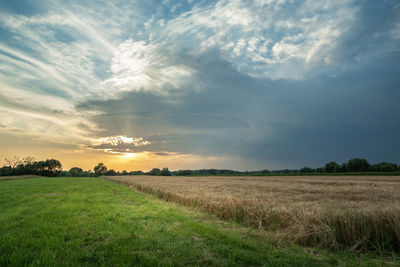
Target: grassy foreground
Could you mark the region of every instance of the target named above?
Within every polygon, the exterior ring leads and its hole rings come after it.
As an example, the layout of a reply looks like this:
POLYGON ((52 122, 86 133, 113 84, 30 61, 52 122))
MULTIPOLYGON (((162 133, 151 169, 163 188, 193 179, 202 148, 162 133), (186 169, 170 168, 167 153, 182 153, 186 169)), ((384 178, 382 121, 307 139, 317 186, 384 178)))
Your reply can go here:
POLYGON ((333 253, 321 250, 306 249, 294 246, 288 247, 279 246, 269 241, 254 230, 246 228, 236 224, 220 221, 214 217, 170 203, 163 202, 151 196, 131 191, 128 187, 122 186, 102 179, 90 178, 30 178, 26 179, 0 181, 0 266, 32 265, 33 266, 86 265, 176 266, 187 265, 244 266, 291 266, 372 265, 396 264, 397 257, 393 256, 384 261, 372 255, 365 255, 357 258, 351 253, 333 253))

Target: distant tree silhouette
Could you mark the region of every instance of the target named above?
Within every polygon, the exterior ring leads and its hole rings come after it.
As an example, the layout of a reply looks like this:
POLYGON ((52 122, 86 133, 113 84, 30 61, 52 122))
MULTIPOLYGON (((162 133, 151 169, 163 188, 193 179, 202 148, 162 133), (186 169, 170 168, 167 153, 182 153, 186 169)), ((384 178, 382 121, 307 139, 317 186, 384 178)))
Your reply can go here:
POLYGON ((178 170, 176 173, 177 176, 188 176, 193 174, 193 171, 191 170, 178 170))
POLYGON ((148 175, 160 175, 161 171, 159 168, 153 168, 152 170, 148 172, 148 175))
POLYGON ((96 176, 100 176, 106 174, 107 170, 107 167, 102 163, 98 163, 98 165, 96 165, 93 169, 94 172, 96 176))
POLYGON ((307 166, 306 166, 300 169, 301 174, 302 173, 310 173, 314 171, 313 169, 307 166))
POLYGON ((117 175, 117 172, 115 170, 111 169, 109 170, 104 174, 109 176, 113 176, 117 175))
POLYGON ((112 169, 108 170, 104 163, 100 163, 93 168, 93 170, 85 171, 78 167, 74 167, 67 171, 63 171, 60 161, 53 159, 48 159, 44 161, 37 161, 32 157, 28 157, 20 158, 15 156, 5 158, 5 165, 0 168, 0 176, 26 175, 27 174, 33 175, 75 177, 73 176, 84 177, 90 177, 104 175, 142 175, 146 174, 151 175, 161 175, 165 176, 174 175, 180 176, 187 175, 201 176, 208 175, 254 175, 283 174, 310 173, 354 172, 365 172, 369 171, 378 172, 400 172, 400 165, 388 162, 382 162, 371 165, 366 159, 358 158, 353 158, 340 165, 334 161, 327 162, 323 168, 318 168, 304 167, 300 169, 291 169, 268 171, 269 170, 255 171, 237 171, 226 169, 209 169, 187 170, 180 170, 172 172, 166 167, 161 170, 158 168, 154 168, 150 171, 146 173, 139 171, 127 171, 125 170, 121 173, 112 169))
POLYGON ((142 171, 138 170, 136 171, 132 171, 127 174, 131 175, 142 175, 145 173, 142 171))
POLYGON ((352 172, 362 172, 369 171, 371 166, 370 165, 366 159, 357 158, 353 158, 349 160, 348 160, 346 168, 347 168, 347 171, 352 172))
POLYGON ((12 167, 10 168, 14 169, 19 165, 22 163, 23 163, 21 159, 19 157, 15 156, 11 156, 4 159, 4 160, 7 164, 7 166, 12 167))
POLYGON ((161 176, 171 176, 172 175, 168 168, 166 167, 162 169, 160 173, 161 176))
POLYGON ((382 172, 393 172, 397 170, 399 166, 398 166, 395 164, 387 162, 381 162, 376 164, 375 164, 371 167, 373 171, 382 172))
POLYGON ((78 167, 74 167, 72 168, 68 171, 71 177, 72 175, 73 177, 75 176, 77 177, 84 176, 84 172, 83 169, 82 169, 78 167))
POLYGON ((47 160, 43 162, 38 162, 42 165, 41 166, 42 175, 49 176, 56 176, 59 171, 61 171, 62 167, 62 165, 59 160, 53 159, 47 159, 47 160))
POLYGON ((38 161, 33 157, 28 156, 21 159, 22 164, 26 165, 29 164, 33 164, 33 163, 38 161))
POLYGON ((331 162, 326 163, 324 167, 324 172, 330 173, 339 172, 340 168, 340 165, 334 161, 329 161, 331 162))

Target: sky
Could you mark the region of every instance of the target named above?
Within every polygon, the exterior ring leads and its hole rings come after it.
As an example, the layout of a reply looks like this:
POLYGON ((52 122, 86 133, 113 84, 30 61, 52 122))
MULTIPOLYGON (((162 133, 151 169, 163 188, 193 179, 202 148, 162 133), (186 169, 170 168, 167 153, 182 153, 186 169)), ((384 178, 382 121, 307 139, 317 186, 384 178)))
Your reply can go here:
POLYGON ((172 169, 226 168, 240 170, 280 169, 323 166, 328 161, 344 162, 353 157, 367 158, 371 163, 386 161, 400 164, 400 2, 396 0, 369 1, 336 0, 233 0, 207 1, 203 0, 89 1, 64 0, 18 1, 0 0, 0 159, 10 156, 33 156, 37 159, 55 158, 60 160, 66 170, 76 165, 89 170, 100 161, 117 170, 146 170, 165 167, 172 169))

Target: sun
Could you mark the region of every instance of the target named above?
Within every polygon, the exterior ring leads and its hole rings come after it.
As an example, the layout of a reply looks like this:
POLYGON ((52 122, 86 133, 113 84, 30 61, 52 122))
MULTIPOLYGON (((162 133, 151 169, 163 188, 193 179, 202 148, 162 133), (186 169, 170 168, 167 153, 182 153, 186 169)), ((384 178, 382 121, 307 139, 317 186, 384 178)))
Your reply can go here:
POLYGON ((122 156, 124 159, 128 159, 132 158, 136 156, 136 153, 123 153, 122 156))

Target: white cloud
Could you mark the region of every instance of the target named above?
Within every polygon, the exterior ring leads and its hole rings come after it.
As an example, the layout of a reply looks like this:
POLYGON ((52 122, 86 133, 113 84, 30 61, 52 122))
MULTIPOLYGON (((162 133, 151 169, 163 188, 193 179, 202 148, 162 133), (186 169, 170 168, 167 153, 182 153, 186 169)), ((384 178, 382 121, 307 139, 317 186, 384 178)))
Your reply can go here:
POLYGON ((133 138, 135 137, 117 136, 112 136, 108 137, 100 138, 92 140, 92 145, 95 146, 99 146, 106 145, 114 147, 116 146, 130 144, 128 145, 138 146, 142 146, 151 144, 150 142, 141 137, 133 138))
POLYGON ((335 48, 335 42, 351 23, 357 10, 351 7, 351 1, 306 1, 300 5, 291 1, 268 1, 222 0, 213 5, 205 6, 201 4, 195 5, 193 9, 169 20, 154 13, 143 25, 148 34, 140 36, 138 31, 134 39, 123 40, 121 36, 132 16, 131 9, 110 2, 95 16, 88 10, 77 10, 73 8, 56 10, 47 14, 29 17, 19 15, 13 16, 2 16, 1 21, 35 52, 36 56, 28 55, 3 45, 0 49, 37 67, 40 72, 38 77, 53 87, 65 92, 75 100, 80 101, 91 98, 116 98, 121 92, 132 91, 146 91, 159 94, 167 94, 171 91, 183 88, 195 70, 174 62, 169 57, 178 51, 187 50, 194 54, 202 53, 210 48, 219 48, 223 57, 233 63, 237 70, 256 77, 281 78, 303 77, 314 66, 333 64, 332 52, 335 48), (55 36, 56 32, 52 27, 61 26, 72 38, 72 42, 59 42, 55 36), (307 68, 295 68, 288 73, 279 71, 295 64, 290 60, 303 61, 307 68), (102 65, 105 70, 110 65, 111 77, 104 73, 101 77, 97 70, 102 65), (51 75, 52 79, 48 79, 47 75, 51 75))
POLYGON ((239 39, 233 51, 234 56, 240 56, 242 54, 242 50, 244 49, 246 45, 246 41, 243 39, 239 39))
POLYGON ((100 130, 95 124, 80 117, 74 116, 68 116, 64 114, 50 113, 37 110, 27 109, 17 107, 15 108, 11 105, 4 105, 0 106, 0 111, 2 115, 0 119, 0 130, 17 134, 23 134, 50 142, 65 143, 88 142, 93 133, 100 130))
POLYGON ((394 28, 390 33, 392 37, 392 38, 396 39, 400 39, 400 22, 397 22, 394 28))
POLYGON ((170 45, 180 45, 184 49, 191 46, 193 53, 201 53, 210 48, 217 47, 227 60, 231 61, 238 70, 253 76, 273 78, 304 78, 308 72, 320 66, 329 66, 334 64, 333 55, 339 39, 353 24, 358 10, 352 6, 352 1, 321 1, 309 0, 299 4, 293 1, 268 1, 222 0, 211 6, 204 7, 200 5, 194 7, 191 11, 184 13, 167 23, 167 28, 163 33, 163 41, 170 45), (294 63, 308 66, 305 68, 290 68, 294 63), (290 69, 291 73, 284 73, 290 69), (247 46, 247 52, 243 51, 247 46))
POLYGON ((139 147, 146 146, 151 144, 151 142, 141 137, 137 137, 115 136, 110 136, 102 138, 92 139, 89 145, 84 146, 84 148, 94 150, 99 150, 103 151, 107 153, 118 154, 122 154, 138 152, 137 149, 139 147))
POLYGON ((114 47, 110 39, 116 32, 105 29, 100 29, 104 24, 110 22, 99 21, 91 16, 84 16, 76 14, 70 10, 62 9, 33 16, 13 15, 2 13, 0 19, 1 26, 13 35, 5 42, 0 44, 0 87, 1 105, 8 110, 0 119, 2 130, 12 131, 16 133, 26 133, 30 135, 63 142, 66 140, 87 141, 90 135, 99 131, 99 127, 92 121, 92 117, 105 114, 98 111, 81 111, 76 109, 77 105, 90 99, 100 98, 98 90, 102 77, 98 69, 110 61, 114 47))
POLYGON ((117 97, 119 93, 129 91, 146 91, 161 94, 167 94, 172 90, 181 89, 192 74, 194 70, 186 66, 179 64, 174 64, 163 52, 161 47, 156 44, 148 44, 143 41, 136 42, 129 38, 119 46, 115 51, 112 61, 111 68, 113 75, 102 83, 101 89, 109 96, 117 97))

